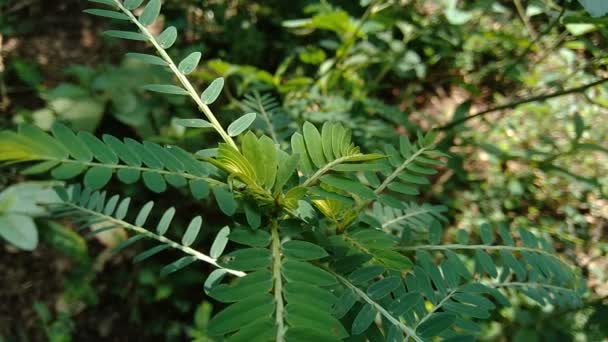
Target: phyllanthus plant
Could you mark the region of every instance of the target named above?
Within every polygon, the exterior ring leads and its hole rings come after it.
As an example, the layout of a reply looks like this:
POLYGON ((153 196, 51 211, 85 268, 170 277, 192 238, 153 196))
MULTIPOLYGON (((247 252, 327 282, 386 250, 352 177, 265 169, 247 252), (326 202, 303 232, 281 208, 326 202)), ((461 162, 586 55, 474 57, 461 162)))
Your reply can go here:
MULTIPOLYGON (((470 339, 480 332, 478 321, 490 318, 495 307, 509 305, 506 292, 518 291, 540 304, 578 306, 583 290, 571 268, 554 253, 550 242, 523 229, 511 233, 505 224, 497 228, 484 224, 478 230, 479 242, 470 240, 465 230, 458 231, 456 244, 442 244, 445 207, 415 203, 420 188, 430 183, 427 176, 435 174, 446 155, 434 148, 435 133, 418 134, 416 142, 402 136, 398 147, 387 146, 382 153, 364 153, 354 144, 350 130, 338 123, 326 122, 320 129, 306 121, 283 150, 276 134, 258 136, 248 129, 258 115, 248 112, 224 128, 210 108, 220 94, 225 82, 220 77, 200 93, 187 78, 200 62, 201 52, 194 52, 176 64, 167 52, 177 39, 176 27, 169 27, 156 37, 147 28, 159 17, 161 0, 90 0, 104 6, 84 12, 132 24, 137 30, 107 30, 106 36, 148 42, 157 54, 128 54, 135 59, 164 67, 175 76, 176 84, 153 84, 143 86, 150 91, 191 97, 205 118, 176 119, 184 127, 211 128, 222 140, 214 147, 194 154, 177 147, 103 134, 101 138, 86 132, 76 132, 57 122, 51 129, 52 135, 25 123, 16 131, 0 132, 0 160, 6 163, 28 163, 21 173, 27 176, 49 173, 54 180, 71 180, 83 174, 81 184, 55 188, 60 200, 48 205, 53 217, 66 217, 94 234, 122 227, 134 234, 114 248, 118 251, 146 238, 156 244, 133 258, 135 263, 175 249, 181 256, 161 270, 165 277, 197 261, 214 267, 204 284, 204 291, 223 307, 210 321, 208 334, 221 341, 340 341, 350 337, 363 340, 413 341, 470 339), (177 212, 174 208, 157 208, 152 201, 134 210, 130 198, 107 194, 103 189, 114 176, 126 185, 140 181, 155 194, 165 192, 169 186, 186 189, 196 201, 212 196, 221 212, 232 219, 232 224, 219 230, 207 251, 193 245, 205 222, 201 216, 192 217, 181 239, 175 240, 166 235, 177 212), (160 218, 156 223, 148 219, 153 212, 160 218)), ((264 105, 277 103, 259 95, 245 99, 243 108, 259 108, 271 127, 264 105)))

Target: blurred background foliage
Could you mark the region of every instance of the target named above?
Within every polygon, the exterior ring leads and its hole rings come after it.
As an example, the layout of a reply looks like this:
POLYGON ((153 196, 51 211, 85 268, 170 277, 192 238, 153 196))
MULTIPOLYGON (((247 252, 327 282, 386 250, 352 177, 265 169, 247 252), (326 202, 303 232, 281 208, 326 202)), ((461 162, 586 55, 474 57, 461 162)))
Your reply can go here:
MULTIPOLYGON (((166 0, 163 20, 155 22, 155 33, 171 24, 181 31, 175 51, 177 60, 194 50, 202 50, 204 63, 192 76, 202 84, 222 75, 228 82, 219 108, 220 118, 229 123, 244 108, 260 113, 255 128, 283 139, 301 122, 339 121, 353 129, 358 144, 372 151, 418 130, 439 129, 442 149, 451 155, 448 167, 437 174, 424 196, 427 201, 450 208, 445 229, 449 241, 457 231, 487 223, 524 227, 551 238, 557 251, 579 267, 589 287, 584 308, 565 312, 514 298, 515 306, 496 312, 481 334, 483 340, 514 341, 605 341, 608 335, 608 141, 608 21, 600 1, 534 0, 287 0, 166 0)), ((122 233, 92 237, 81 236, 66 222, 47 222, 29 193, 50 187, 18 175, 10 166, 0 170, 0 272, 0 341, 85 341, 182 340, 209 341, 204 331, 213 308, 205 301, 200 270, 188 269, 168 281, 157 276, 162 260, 135 267, 129 260, 136 250, 113 256, 110 249, 126 237, 122 233), (10 225, 26 227, 22 236, 10 236, 10 225)), ((27 121, 47 130, 57 119, 79 130, 140 138, 202 149, 214 138, 206 129, 186 131, 172 122, 173 118, 197 116, 195 107, 183 98, 151 95, 140 90, 139 84, 159 83, 167 75, 156 68, 125 57, 126 43, 101 36, 108 22, 81 14, 87 2, 78 0, 0 0, 0 125, 5 129, 27 121)), ((220 227, 222 218, 206 203, 177 203, 187 211, 205 211, 220 227)), ((112 185, 143 204, 149 193, 134 186, 112 185)), ((161 201, 174 204, 177 194, 169 191, 161 201)), ((148 49, 144 44, 132 43, 140 52, 148 49)))

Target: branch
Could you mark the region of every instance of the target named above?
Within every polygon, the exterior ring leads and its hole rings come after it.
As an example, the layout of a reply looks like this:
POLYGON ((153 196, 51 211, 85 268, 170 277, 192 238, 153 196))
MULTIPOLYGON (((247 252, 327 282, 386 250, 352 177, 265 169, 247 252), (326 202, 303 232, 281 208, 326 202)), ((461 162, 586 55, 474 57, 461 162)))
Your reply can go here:
POLYGON ((199 94, 187 78, 180 71, 166 51, 161 47, 154 36, 149 32, 145 26, 141 24, 131 11, 124 7, 120 0, 114 0, 114 2, 117 6, 139 29, 143 35, 145 35, 155 48, 158 54, 168 65, 168 66, 187 91, 191 97, 210 122, 215 130, 220 134, 224 141, 233 147, 238 150, 237 146, 233 140, 222 127, 208 106, 208 105, 203 102, 199 94))
POLYGON ((578 87, 561 90, 551 93, 541 95, 517 100, 509 103, 497 106, 457 120, 455 120, 441 127, 437 128, 437 130, 445 131, 475 118, 486 115, 486 114, 507 109, 514 108, 522 104, 540 101, 544 101, 553 98, 574 93, 581 92, 604 83, 608 82, 608 78, 603 78, 578 87))
POLYGON ((345 278, 338 274, 332 271, 332 274, 341 282, 347 287, 354 291, 357 296, 358 296, 367 303, 371 305, 384 317, 394 325, 399 328, 402 332, 406 334, 406 339, 411 338, 418 342, 424 341, 416 334, 415 330, 407 326, 403 323, 396 317, 395 317, 379 304, 370 298, 366 293, 350 282, 345 278))
POLYGON ((111 222, 117 226, 122 227, 158 241, 171 247, 179 250, 186 254, 190 255, 201 261, 205 262, 236 276, 241 277, 247 275, 243 272, 222 267, 217 262, 217 260, 190 247, 184 246, 172 240, 160 235, 154 233, 148 230, 143 227, 137 226, 123 220, 115 218, 111 216, 103 214, 87 208, 82 207, 73 203, 65 202, 61 204, 103 220, 111 222))
POLYGON ((281 244, 276 220, 273 220, 271 225, 272 249, 272 254, 273 262, 272 271, 274 283, 274 296, 276 303, 276 309, 275 318, 277 326, 276 338, 275 342, 283 342, 285 337, 286 328, 284 322, 284 303, 282 295, 282 290, 281 257, 280 243, 281 244))

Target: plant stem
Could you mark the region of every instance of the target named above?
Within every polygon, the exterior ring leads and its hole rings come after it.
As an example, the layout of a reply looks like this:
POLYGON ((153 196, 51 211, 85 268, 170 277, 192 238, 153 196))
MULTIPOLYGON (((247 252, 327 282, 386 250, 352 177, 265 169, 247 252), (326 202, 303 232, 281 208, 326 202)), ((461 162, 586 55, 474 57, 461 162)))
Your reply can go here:
POLYGON ((145 26, 140 23, 130 10, 124 7, 119 0, 114 0, 115 3, 123 13, 125 13, 129 18, 149 40, 155 48, 160 57, 164 60, 199 108, 210 122, 215 130, 220 134, 224 141, 233 147, 238 150, 238 148, 234 141, 223 128, 210 109, 202 100, 199 94, 187 78, 186 76, 181 73, 171 58, 167 53, 159 44, 154 37, 145 26))
POLYGON ((416 334, 415 330, 407 326, 395 317, 379 304, 373 300, 363 291, 349 281, 345 278, 338 274, 334 272, 332 272, 335 277, 347 287, 349 288, 359 297, 365 302, 371 305, 384 317, 394 325, 400 329, 404 333, 405 333, 408 339, 411 338, 418 342, 424 341, 416 334))
POLYGON ((542 101, 570 94, 581 92, 593 87, 600 85, 608 81, 608 77, 606 77, 581 86, 562 90, 550 93, 517 100, 509 103, 490 108, 474 114, 451 122, 436 129, 442 131, 447 130, 473 119, 494 112, 506 109, 514 108, 520 105, 533 102, 542 101))
POLYGON ((274 281, 274 296, 276 304, 275 320, 277 327, 276 337, 275 342, 283 342, 286 330, 284 322, 284 303, 282 294, 281 255, 280 244, 281 244, 278 225, 276 219, 273 219, 271 223, 272 252, 273 264, 272 268, 274 281))
POLYGON ((221 266, 217 263, 217 260, 198 251, 197 251, 190 247, 182 245, 161 235, 156 234, 142 227, 134 225, 125 221, 80 206, 72 203, 63 203, 66 205, 90 215, 102 218, 106 221, 111 222, 117 226, 133 231, 158 241, 182 252, 190 255, 201 261, 208 263, 218 268, 223 269, 227 272, 236 276, 241 277, 246 275, 244 272, 225 268, 221 266))
POLYGON ((164 175, 178 175, 184 178, 189 179, 203 180, 208 183, 218 185, 225 185, 227 184, 218 180, 208 177, 203 177, 183 172, 176 172, 160 169, 155 169, 146 167, 115 164, 108 164, 93 162, 86 162, 77 160, 69 159, 45 158, 40 158, 37 160, 52 161, 56 161, 63 164, 78 164, 83 165, 89 167, 103 167, 113 169, 124 169, 137 170, 141 172, 152 172, 164 175))
POLYGON ((511 246, 497 245, 473 245, 451 244, 446 244, 444 245, 423 245, 411 246, 397 247, 395 248, 401 251, 431 250, 478 250, 482 249, 487 250, 506 250, 524 252, 530 252, 542 254, 556 259, 561 262, 565 263, 555 255, 544 250, 536 248, 526 247, 511 246))

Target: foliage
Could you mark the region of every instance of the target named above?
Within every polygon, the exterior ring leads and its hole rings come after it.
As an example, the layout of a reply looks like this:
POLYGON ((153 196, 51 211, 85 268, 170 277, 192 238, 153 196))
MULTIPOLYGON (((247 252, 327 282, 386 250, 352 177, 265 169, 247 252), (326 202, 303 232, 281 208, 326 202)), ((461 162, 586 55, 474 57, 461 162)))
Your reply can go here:
MULTIPOLYGON (((147 91, 191 97, 205 118, 180 119, 175 122, 183 127, 212 129, 223 141, 194 155, 179 147, 126 138, 122 140, 106 133, 101 140, 88 132, 75 133, 61 122, 51 125, 52 136, 34 126, 23 123, 17 132, 3 131, 0 135, 0 160, 7 163, 32 163, 21 172, 26 175, 49 173, 53 179, 68 180, 83 174, 83 185, 55 186, 58 200, 46 204, 53 218, 69 218, 92 236, 116 229, 127 229, 133 235, 113 248, 114 253, 148 238, 156 244, 133 258, 135 262, 158 257, 159 253, 174 249, 184 255, 162 267, 160 276, 169 276, 197 261, 216 269, 208 275, 204 285, 207 295, 226 306, 210 320, 200 319, 210 337, 232 340, 340 340, 348 337, 391 340, 472 337, 480 332, 478 322, 489 318, 497 305, 509 306, 508 292, 517 290, 541 305, 550 303, 566 308, 579 307, 584 290, 574 269, 555 254, 550 240, 520 227, 515 233, 503 225, 497 230, 484 223, 476 232, 482 242, 472 244, 466 230, 457 231, 458 244, 443 243, 444 208, 414 201, 448 156, 436 149, 436 132, 418 133, 415 141, 401 135, 398 145, 385 144, 382 153, 366 153, 354 140, 351 129, 337 122, 325 121, 320 130, 312 123, 279 126, 273 123, 278 105, 272 98, 253 92, 238 105, 248 112, 224 127, 209 108, 218 98, 226 81, 216 77, 202 93, 185 77, 196 69, 203 55, 193 51, 176 64, 167 51, 176 41, 176 28, 171 26, 156 36, 147 28, 160 16, 161 0, 94 0, 104 7, 85 10, 88 14, 134 23, 138 32, 121 29, 106 31, 108 37, 149 42, 158 55, 130 54, 145 63, 163 66, 173 74, 178 85, 166 82, 142 85, 147 91), (150 200, 134 213, 131 209, 131 199, 102 190, 115 177, 127 185, 141 180, 148 189, 156 193, 185 188, 198 201, 212 195, 218 207, 232 222, 215 233, 206 253, 192 247, 205 227, 202 214, 191 219, 178 240, 168 234, 177 209, 156 209, 150 200), (258 117, 258 111, 269 135, 258 136, 249 129, 258 117), (159 217, 154 229, 149 229, 150 216, 159 217), (299 127, 295 133, 278 131, 289 126, 299 127), (470 254, 473 264, 462 261, 470 254), (280 143, 290 134, 290 144, 280 143), (497 232, 502 243, 494 242, 497 232)), ((329 30, 339 34, 344 44, 333 61, 322 67, 321 88, 326 90, 343 75, 360 28, 345 12, 321 7, 311 20, 286 23, 289 27, 329 30)), ((448 19, 457 25, 468 21, 468 14, 450 6, 448 19)), ((314 63, 321 52, 309 50, 299 56, 304 63, 314 63)), ((364 96, 353 88, 349 89, 356 97, 364 96)), ((372 13, 377 3, 368 6, 372 13)), ((121 110, 124 104, 113 104, 121 110)))
MULTIPOLYGON (((98 58, 65 71, 70 80, 47 89, 35 63, 8 55, 8 92, 19 103, 19 87, 10 83, 14 76, 43 102, 26 104, 2 121, 20 126, 0 133, 0 157, 7 165, 1 184, 49 178, 72 183, 55 187, 58 196, 36 220, 43 243, 71 257, 79 266, 68 278, 62 298, 97 306, 97 289, 101 305, 81 315, 94 314, 115 298, 130 305, 112 305, 141 338, 172 340, 309 340, 498 339, 601 340, 606 251, 602 230, 606 217, 606 124, 601 115, 608 100, 602 72, 606 65, 602 47, 608 36, 605 19, 584 14, 601 15, 601 8, 588 2, 388 1, 279 1, 225 2, 101 0, 85 12, 99 17, 94 26, 113 23, 98 43, 120 53, 130 49, 125 59, 108 55, 108 60, 122 63, 92 67, 98 58), (95 262, 90 262, 83 237, 90 240, 95 262)), ((58 324, 46 313, 46 331, 78 317, 84 305, 76 304, 67 317, 56 306, 58 324)), ((83 339, 79 319, 75 327, 57 333, 83 339)), ((28 22, 1 19, 0 30, 11 33, 2 25, 28 22)))

